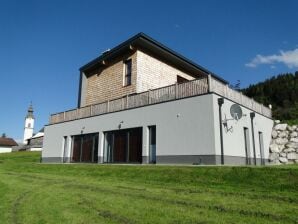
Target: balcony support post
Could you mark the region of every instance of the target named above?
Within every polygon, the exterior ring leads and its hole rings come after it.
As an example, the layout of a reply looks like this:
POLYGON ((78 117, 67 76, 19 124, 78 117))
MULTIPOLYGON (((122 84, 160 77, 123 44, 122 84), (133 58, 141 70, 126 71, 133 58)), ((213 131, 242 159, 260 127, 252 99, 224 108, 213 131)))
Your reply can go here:
POLYGON ((210 79, 212 79, 211 74, 208 74, 207 79, 208 91, 209 93, 212 92, 212 88, 211 83, 212 80, 210 79))
POLYGON ((148 93, 148 104, 151 104, 151 100, 150 95, 151 90, 149 88, 148 93))

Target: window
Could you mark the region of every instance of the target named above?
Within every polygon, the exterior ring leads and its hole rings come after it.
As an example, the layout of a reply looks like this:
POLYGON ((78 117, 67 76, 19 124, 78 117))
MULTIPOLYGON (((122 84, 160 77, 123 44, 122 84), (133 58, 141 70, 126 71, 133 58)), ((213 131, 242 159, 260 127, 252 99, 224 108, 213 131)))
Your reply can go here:
POLYGON ((188 79, 182 77, 178 75, 177 76, 177 82, 178 84, 183 83, 188 81, 190 80, 186 80, 188 79))
POLYGON ((63 139, 63 151, 64 149, 63 156, 63 161, 64 163, 67 162, 68 157, 67 146, 67 136, 64 136, 63 139))
POLYGON ((249 141, 250 143, 249 136, 249 129, 245 127, 244 128, 244 144, 245 148, 246 160, 246 164, 249 165, 251 164, 250 157, 250 146, 249 141))
POLYGON ((137 128, 127 129, 105 132, 104 153, 104 162, 109 163, 142 163, 142 127, 137 128))
POLYGON ((124 84, 124 86, 128 86, 131 85, 131 81, 132 65, 132 61, 133 60, 129 59, 124 62, 125 68, 124 84))
POLYGON ((28 128, 31 128, 31 123, 28 123, 28 128))
POLYGON ((259 145, 260 151, 261 161, 261 165, 265 165, 264 152, 264 148, 263 137, 263 133, 261 132, 259 132, 259 145))
POLYGON ((97 163, 98 161, 98 133, 93 133, 95 134, 87 134, 72 136, 72 162, 92 162, 97 163))
POLYGON ((156 126, 149 126, 149 162, 152 163, 156 163, 156 126))

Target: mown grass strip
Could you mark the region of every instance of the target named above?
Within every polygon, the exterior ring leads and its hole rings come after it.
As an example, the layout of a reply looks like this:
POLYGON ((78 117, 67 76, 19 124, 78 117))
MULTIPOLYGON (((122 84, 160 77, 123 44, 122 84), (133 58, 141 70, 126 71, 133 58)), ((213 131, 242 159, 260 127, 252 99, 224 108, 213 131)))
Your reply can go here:
POLYGON ((0 223, 100 223, 186 223, 277 223, 298 223, 295 211, 298 207, 298 166, 272 167, 186 167, 164 166, 114 166, 78 164, 67 165, 57 164, 39 164, 38 153, 24 153, 5 155, 0 155, 0 197, 2 201, 0 205, 0 223), (5 215, 9 212, 9 216, 5 215))
POLYGON ((221 213, 237 213, 244 216, 248 216, 259 217, 277 221, 286 221, 295 223, 297 220, 285 215, 280 215, 258 211, 251 211, 243 209, 232 209, 222 205, 207 205, 201 202, 194 202, 175 199, 171 199, 164 197, 159 196, 161 195, 148 195, 141 193, 139 193, 140 189, 137 189, 138 192, 131 192, 131 189, 135 191, 136 189, 128 188, 130 191, 119 191, 119 186, 117 189, 100 187, 96 186, 92 186, 85 184, 65 183, 65 180, 60 180, 48 178, 43 178, 45 177, 40 178, 28 174, 20 176, 24 178, 29 178, 37 180, 44 182, 48 184, 61 184, 63 188, 68 189, 74 188, 86 191, 87 190, 100 193, 106 193, 115 195, 124 196, 130 198, 135 198, 146 200, 156 201, 161 202, 167 204, 174 204, 182 206, 194 207, 202 209, 206 209, 215 211, 221 213))

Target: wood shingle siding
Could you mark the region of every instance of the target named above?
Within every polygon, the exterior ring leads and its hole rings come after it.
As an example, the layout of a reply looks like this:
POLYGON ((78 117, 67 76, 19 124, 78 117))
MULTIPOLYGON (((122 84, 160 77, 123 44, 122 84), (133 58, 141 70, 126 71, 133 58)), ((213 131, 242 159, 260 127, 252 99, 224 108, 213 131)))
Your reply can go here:
POLYGON ((150 89, 154 89, 174 84, 177 82, 177 77, 178 75, 188 80, 193 80, 194 77, 168 64, 157 59, 150 55, 139 50, 137 50, 128 55, 125 55, 117 59, 112 62, 108 62, 103 66, 87 73, 86 101, 85 106, 117 98, 130 94, 143 92, 150 89), (124 86, 124 61, 131 58, 132 62, 132 68, 131 85, 127 86, 124 86))
POLYGON ((134 52, 130 55, 126 55, 112 62, 105 62, 107 63, 104 68, 100 68, 88 74, 87 82, 86 95, 86 106, 89 105, 102 102, 120 97, 132 93, 136 93, 136 81, 137 73, 136 52, 134 52), (127 86, 123 86, 124 72, 124 64, 123 62, 128 59, 132 59, 132 76, 131 85, 127 86))
POLYGON ((150 89, 154 89, 174 84, 177 82, 177 77, 178 75, 188 80, 194 80, 195 78, 189 74, 186 73, 160 60, 145 52, 138 50, 137 53, 137 91, 140 92, 146 91, 150 89))

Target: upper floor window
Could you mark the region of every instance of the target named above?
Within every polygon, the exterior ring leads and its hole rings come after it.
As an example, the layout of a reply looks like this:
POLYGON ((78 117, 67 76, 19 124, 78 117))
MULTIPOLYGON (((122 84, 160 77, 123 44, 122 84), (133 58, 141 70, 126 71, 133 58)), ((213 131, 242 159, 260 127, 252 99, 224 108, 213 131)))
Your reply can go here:
POLYGON ((131 81, 132 65, 132 61, 133 60, 129 59, 124 62, 125 66, 125 71, 124 82, 124 86, 126 86, 131 85, 131 81))
POLYGON ((190 80, 186 80, 188 79, 182 77, 182 76, 177 75, 177 82, 178 84, 183 83, 188 81, 190 80))

